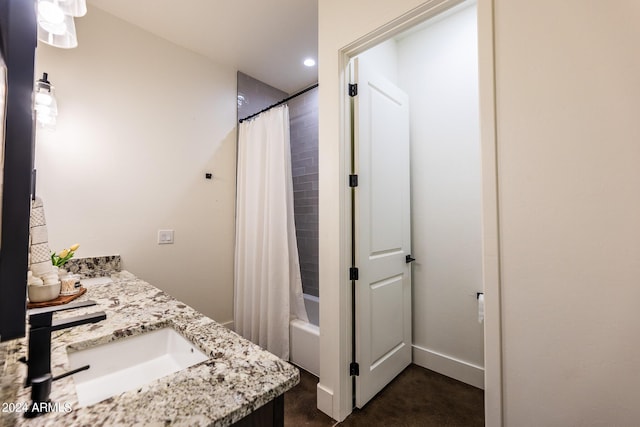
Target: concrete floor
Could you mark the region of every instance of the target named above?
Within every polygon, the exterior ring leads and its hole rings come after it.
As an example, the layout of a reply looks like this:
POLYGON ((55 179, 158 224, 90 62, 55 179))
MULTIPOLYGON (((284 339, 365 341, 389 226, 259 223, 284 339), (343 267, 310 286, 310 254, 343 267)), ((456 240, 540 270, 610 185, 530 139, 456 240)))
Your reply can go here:
POLYGON ((396 378, 362 409, 355 409, 351 415, 341 423, 336 422, 316 408, 316 385, 319 379, 306 371, 301 370, 301 382, 285 394, 285 426, 298 427, 364 426, 368 427, 379 426, 418 427, 441 426, 484 426, 484 391, 416 365, 411 365, 396 378))

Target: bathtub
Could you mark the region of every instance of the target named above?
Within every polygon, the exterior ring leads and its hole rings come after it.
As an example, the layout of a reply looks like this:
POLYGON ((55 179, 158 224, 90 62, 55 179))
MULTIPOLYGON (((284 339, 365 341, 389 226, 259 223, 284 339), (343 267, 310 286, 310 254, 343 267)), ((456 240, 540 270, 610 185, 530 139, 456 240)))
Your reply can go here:
POLYGON ((319 377, 319 298, 312 295, 304 294, 304 300, 305 306, 309 320, 309 323, 297 319, 290 321, 290 361, 301 368, 319 377))

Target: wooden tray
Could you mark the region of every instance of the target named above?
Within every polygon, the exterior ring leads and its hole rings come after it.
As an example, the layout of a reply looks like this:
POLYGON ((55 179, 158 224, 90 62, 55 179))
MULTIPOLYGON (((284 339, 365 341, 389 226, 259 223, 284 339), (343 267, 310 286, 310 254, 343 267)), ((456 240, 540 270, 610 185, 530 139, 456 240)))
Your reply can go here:
POLYGON ((60 305, 68 303, 82 295, 86 292, 86 288, 81 286, 76 294, 63 296, 63 295, 58 296, 57 298, 49 301, 39 302, 33 303, 29 302, 27 305, 27 309, 38 308, 60 305))

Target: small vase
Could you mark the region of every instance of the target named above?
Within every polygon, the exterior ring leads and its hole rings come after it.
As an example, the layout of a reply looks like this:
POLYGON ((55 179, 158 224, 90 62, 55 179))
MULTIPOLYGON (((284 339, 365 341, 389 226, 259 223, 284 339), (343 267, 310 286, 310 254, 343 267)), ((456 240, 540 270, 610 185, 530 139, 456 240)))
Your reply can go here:
POLYGON ((64 268, 58 267, 58 276, 60 279, 68 275, 68 272, 64 268))

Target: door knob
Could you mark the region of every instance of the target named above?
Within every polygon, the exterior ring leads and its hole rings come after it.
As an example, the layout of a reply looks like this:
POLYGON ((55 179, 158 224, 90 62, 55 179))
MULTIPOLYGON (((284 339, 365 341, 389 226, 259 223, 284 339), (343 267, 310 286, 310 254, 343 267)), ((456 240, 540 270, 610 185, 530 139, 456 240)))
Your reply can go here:
POLYGON ((414 259, 410 254, 408 255, 406 255, 406 263, 410 263, 414 261, 415 261, 415 257, 414 259))

